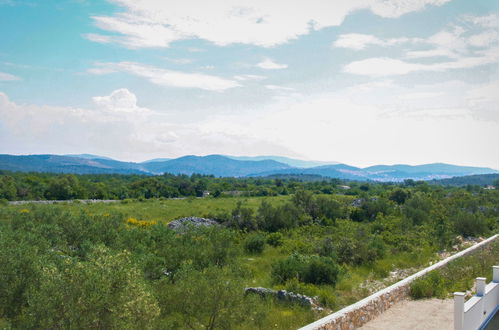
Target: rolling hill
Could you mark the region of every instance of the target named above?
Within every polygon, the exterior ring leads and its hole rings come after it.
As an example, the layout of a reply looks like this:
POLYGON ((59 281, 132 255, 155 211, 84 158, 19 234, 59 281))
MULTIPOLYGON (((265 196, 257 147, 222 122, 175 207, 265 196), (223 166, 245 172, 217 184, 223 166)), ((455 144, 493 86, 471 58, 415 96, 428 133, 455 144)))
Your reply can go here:
POLYGON ((19 156, 2 154, 0 158, 0 170, 31 172, 43 172, 89 174, 104 173, 156 175, 166 173, 191 175, 195 173, 223 177, 257 177, 283 175, 308 175, 349 180, 402 181, 406 179, 423 180, 433 180, 464 176, 499 173, 499 171, 489 168, 461 166, 439 163, 412 166, 408 165, 379 165, 362 168, 352 166, 345 164, 332 164, 316 166, 310 166, 313 162, 304 161, 283 157, 274 156, 238 157, 218 155, 198 156, 191 155, 173 159, 156 159, 139 163, 118 161, 107 157, 86 154, 76 155, 25 155, 19 156))
POLYGON ((73 156, 45 155, 10 155, 0 154, 0 169, 10 171, 33 172, 71 173, 80 174, 148 174, 141 169, 139 164, 122 162, 114 160, 102 159, 95 159, 81 158, 73 156))
POLYGON ((232 176, 236 177, 245 176, 255 173, 260 173, 266 171, 277 171, 291 168, 288 165, 271 160, 249 161, 244 161, 236 160, 220 155, 210 155, 208 156, 186 156, 166 161, 161 161, 142 163, 144 167, 152 173, 158 174, 160 173, 187 174, 189 175, 195 173, 202 174, 206 174, 218 176, 232 176))

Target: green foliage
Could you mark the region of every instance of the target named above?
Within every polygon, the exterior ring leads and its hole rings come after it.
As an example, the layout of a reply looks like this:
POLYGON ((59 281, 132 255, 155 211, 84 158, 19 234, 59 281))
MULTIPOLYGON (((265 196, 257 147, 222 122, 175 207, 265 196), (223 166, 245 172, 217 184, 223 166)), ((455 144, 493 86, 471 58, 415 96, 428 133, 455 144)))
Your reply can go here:
POLYGON ((221 269, 214 267, 207 268, 201 271, 191 270, 188 266, 181 270, 175 284, 163 279, 157 283, 157 296, 164 318, 160 327, 173 329, 184 328, 201 329, 230 329, 239 325, 250 317, 260 317, 264 314, 255 298, 251 296, 245 297, 242 290, 241 275, 230 268, 221 269))
POLYGON ((281 233, 277 232, 275 233, 271 233, 267 235, 267 241, 266 239, 267 244, 272 245, 270 246, 276 247, 281 246, 283 243, 283 236, 281 233))
MULTIPOLYGON (((323 306, 336 309, 363 298, 367 292, 357 287, 369 278, 382 279, 395 269, 421 267, 436 259, 435 253, 454 244, 457 235, 487 235, 499 230, 499 195, 496 190, 479 190, 471 192, 461 188, 449 188, 418 183, 406 185, 370 183, 361 189, 361 183, 348 183, 353 189, 339 191, 337 185, 342 182, 317 180, 302 182, 295 178, 265 179, 218 178, 202 176, 77 176, 38 174, 0 173, 0 180, 17 191, 13 199, 47 198, 46 191, 76 198, 97 196, 114 199, 123 198, 121 203, 67 203, 48 205, 1 205, 0 213, 0 327, 25 328, 69 328, 73 327, 178 329, 183 328, 275 328, 296 328, 321 316, 317 313, 296 305, 244 294, 245 286, 262 286, 316 296, 323 306), (196 228, 176 233, 164 225, 173 219, 186 216, 199 216, 217 219, 223 226, 196 228), (223 192, 219 198, 195 198, 203 189, 223 192), (401 189, 409 196, 404 203, 390 195, 401 189), (248 197, 263 193, 268 197, 248 197), (168 199, 179 196, 189 196, 184 199, 168 199)), ((474 258, 428 278, 414 283, 414 296, 437 296, 468 288, 475 277, 490 273, 489 263, 496 262, 498 252, 496 247, 491 253, 474 258)))
POLYGON ((318 256, 306 256, 298 254, 294 254, 275 263, 272 268, 272 278, 279 283, 284 283, 289 280, 296 279, 304 283, 323 284, 330 284, 334 286, 337 282, 339 271, 339 267, 331 258, 318 256))
POLYGON ((239 201, 236 206, 236 207, 232 212, 232 217, 230 218, 229 225, 231 227, 243 230, 256 230, 258 226, 255 219, 253 209, 245 207, 243 207, 241 201, 239 201))
POLYGON ((484 234, 488 231, 486 219, 480 214, 475 214, 467 212, 460 211, 452 217, 455 231, 461 235, 465 237, 472 236, 476 237, 484 234))
POLYGON ((13 200, 16 198, 17 192, 14 178, 10 176, 4 176, 0 177, 0 199, 13 200))
POLYGON ((399 188, 397 188, 392 191, 389 198, 390 200, 395 202, 400 205, 403 204, 404 204, 408 197, 408 194, 406 190, 399 188))
POLYGON ((415 299, 429 298, 434 297, 445 298, 446 291, 445 288, 445 280, 438 272, 433 272, 422 278, 415 280, 410 286, 410 292, 411 296, 415 299))
POLYGON ((490 281, 492 273, 492 266, 496 265, 497 261, 497 255, 499 255, 499 242, 495 242, 470 255, 454 260, 444 267, 433 271, 426 275, 412 282, 410 288, 411 296, 416 299, 433 297, 446 298, 454 292, 470 290, 473 285, 473 282, 476 277, 485 277, 490 281))
POLYGON ((281 206, 274 206, 263 200, 258 210, 256 219, 259 229, 269 232, 276 232, 280 230, 292 228, 296 227, 300 223, 304 221, 304 215, 297 207, 292 204, 288 203, 281 206))
POLYGON ((74 175, 65 175, 52 178, 49 183, 45 196, 47 199, 62 200, 74 199, 79 197, 84 198, 86 197, 82 191, 78 178, 74 175))
POLYGON ((265 236, 259 233, 255 233, 250 235, 246 238, 246 239, 244 243, 244 247, 247 252, 251 253, 260 254, 264 250, 266 239, 265 241, 265 236))
POLYGON ((379 214, 389 214, 391 206, 387 199, 380 197, 375 197, 367 199, 363 199, 360 206, 353 209, 350 216, 351 219, 358 222, 365 221, 374 221, 379 214))
POLYGON ((404 216, 408 219, 415 225, 420 225, 428 220, 432 207, 430 198, 423 193, 417 192, 410 198, 406 201, 403 208, 403 212, 404 216))
POLYGON ((140 272, 133 264, 129 251, 114 253, 103 247, 96 247, 89 256, 88 261, 79 261, 69 258, 65 258, 57 265, 42 266, 39 282, 39 287, 33 289, 29 294, 29 307, 23 312, 19 325, 23 328, 72 328, 121 329, 130 328, 151 329, 155 319, 160 311, 156 301, 144 282, 140 272))

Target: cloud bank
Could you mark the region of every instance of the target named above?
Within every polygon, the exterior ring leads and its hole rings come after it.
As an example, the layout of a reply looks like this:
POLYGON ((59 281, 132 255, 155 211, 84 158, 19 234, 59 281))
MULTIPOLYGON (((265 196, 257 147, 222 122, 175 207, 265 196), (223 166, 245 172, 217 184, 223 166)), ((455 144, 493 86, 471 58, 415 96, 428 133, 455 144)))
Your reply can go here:
POLYGON ((90 40, 102 43, 117 43, 130 48, 168 47, 174 41, 190 39, 202 39, 222 46, 238 43, 269 47, 280 45, 316 30, 340 25, 348 14, 360 9, 367 9, 380 17, 395 18, 408 13, 421 10, 430 5, 440 6, 451 0, 344 0, 326 1, 316 0, 291 3, 285 0, 255 0, 250 3, 242 0, 216 0, 212 1, 180 0, 167 1, 159 0, 110 0, 123 9, 110 16, 92 16, 95 25, 109 34, 87 34, 83 36, 90 40))

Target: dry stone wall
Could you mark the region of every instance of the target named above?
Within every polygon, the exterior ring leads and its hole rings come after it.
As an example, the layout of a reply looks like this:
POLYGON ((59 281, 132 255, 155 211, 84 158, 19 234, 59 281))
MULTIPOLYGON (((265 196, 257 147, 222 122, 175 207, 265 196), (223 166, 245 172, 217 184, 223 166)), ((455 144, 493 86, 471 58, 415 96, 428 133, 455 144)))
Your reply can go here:
POLYGON ((498 236, 497 234, 475 245, 453 255, 394 284, 374 294, 340 310, 302 328, 300 330, 311 330, 315 329, 326 330, 352 330, 360 327, 369 321, 375 318, 396 303, 409 297, 410 287, 411 282, 433 270, 440 268, 444 266, 451 261, 480 249, 494 241, 498 236))

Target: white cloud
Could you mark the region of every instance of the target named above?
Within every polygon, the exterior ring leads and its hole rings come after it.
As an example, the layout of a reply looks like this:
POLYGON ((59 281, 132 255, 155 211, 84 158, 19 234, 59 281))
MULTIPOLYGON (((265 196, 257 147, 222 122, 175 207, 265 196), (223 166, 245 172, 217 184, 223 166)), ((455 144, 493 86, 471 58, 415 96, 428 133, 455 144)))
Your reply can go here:
MULTIPOLYGON (((339 47, 344 47, 359 50, 370 44, 385 45, 395 44, 399 42, 411 41, 412 44, 424 45, 432 48, 426 49, 410 49, 405 51, 405 59, 414 60, 424 58, 433 60, 433 62, 427 62, 419 63, 395 58, 381 57, 369 58, 349 63, 343 68, 344 72, 362 75, 379 76, 402 75, 419 71, 434 72, 439 72, 456 69, 466 69, 499 62, 499 30, 487 29, 478 32, 467 27, 456 25, 451 25, 445 29, 436 33, 425 39, 420 38, 412 39, 392 39, 382 40, 374 36, 354 34, 340 36, 335 45, 339 47)), ((481 17, 473 17, 478 21, 481 17)))
POLYGON ((496 31, 489 30, 489 31, 482 32, 482 33, 470 36, 467 41, 469 45, 476 47, 487 47, 492 44, 498 41, 499 41, 499 33, 496 31))
POLYGON ((284 69, 288 67, 288 65, 286 64, 281 64, 274 61, 271 59, 267 58, 262 61, 256 64, 255 66, 264 69, 269 70, 284 69))
POLYGON ((194 62, 194 60, 189 58, 171 58, 165 57, 166 60, 173 63, 177 64, 182 65, 190 64, 194 62))
POLYGON ((242 75, 238 75, 234 76, 234 79, 241 81, 246 81, 250 80, 257 81, 266 79, 267 77, 259 75, 248 74, 244 74, 242 75))
POLYGON ((486 28, 499 28, 499 16, 496 14, 489 14, 491 15, 480 16, 468 15, 464 17, 464 20, 479 26, 486 28))
POLYGON ((19 153, 37 153, 44 152, 67 153, 81 151, 107 155, 121 159, 143 159, 157 157, 173 157, 188 154, 228 153, 233 154, 276 154, 299 155, 312 159, 334 159, 357 165, 369 165, 375 163, 425 163, 439 161, 462 164, 483 165, 499 168, 499 154, 489 151, 497 149, 499 138, 499 104, 498 81, 479 85, 455 81, 438 84, 402 87, 389 80, 373 80, 366 84, 356 85, 330 93, 283 97, 259 109, 249 108, 233 113, 221 113, 214 109, 208 109, 212 114, 206 119, 193 117, 189 124, 180 124, 176 115, 167 111, 159 113, 142 107, 134 94, 125 88, 116 90, 108 95, 94 97, 95 108, 90 109, 28 105, 19 105, 9 100, 5 94, 0 93, 0 141, 4 152, 19 153))
POLYGON ((97 63, 95 67, 88 70, 89 73, 96 74, 108 74, 116 72, 124 72, 144 78, 154 84, 167 87, 197 88, 212 91, 221 91, 240 86, 238 82, 216 76, 199 73, 188 73, 177 71, 164 69, 132 62, 118 62, 116 63, 97 63))
POLYGON ((450 1, 451 0, 388 0, 381 0, 379 1, 370 1, 370 8, 372 12, 382 17, 393 18, 399 17, 410 12, 419 11, 423 9, 428 5, 441 6, 450 1))
POLYGON ((370 58, 365 60, 355 61, 350 63, 343 68, 344 72, 361 75, 378 76, 403 75, 412 72, 420 70, 424 70, 425 66, 420 64, 416 64, 410 63, 396 59, 390 58, 370 58))
POLYGON ((14 81, 21 80, 21 78, 19 77, 8 73, 0 72, 0 81, 14 81))
POLYGON ((299 99, 282 99, 267 106, 258 113, 250 112, 246 115, 222 116, 214 116, 204 124, 205 129, 220 130, 225 132, 257 137, 265 136, 269 140, 281 144, 310 159, 333 159, 356 165, 371 165, 377 163, 403 163, 417 164, 440 161, 444 162, 475 165, 479 164, 499 168, 499 154, 490 152, 499 142, 499 121, 492 121, 477 117, 474 109, 468 107, 464 96, 455 101, 455 88, 461 86, 464 91, 469 85, 451 84, 447 86, 419 86, 404 88, 393 86, 386 89, 386 83, 380 83, 378 87, 373 85, 369 88, 355 86, 335 92, 305 96, 299 99), (398 95, 412 93, 422 93, 411 98, 399 100, 398 95), (427 94, 436 90, 445 90, 445 95, 436 96, 427 94))
POLYGON ((277 0, 273 1, 257 0, 250 2, 239 0, 216 0, 212 1, 180 0, 167 1, 159 0, 110 0, 124 9, 111 16, 96 16, 92 17, 96 25, 103 30, 118 33, 109 40, 131 48, 156 47, 168 47, 172 41, 191 39, 204 39, 219 45, 226 45, 235 43, 252 44, 265 47, 269 47, 284 43, 315 30, 340 25, 348 14, 358 9, 369 9, 377 15, 384 17, 399 17, 407 13, 424 9, 428 5, 440 6, 451 0, 343 0, 327 1, 315 0, 304 2, 290 2, 286 0, 277 0))
POLYGON ((433 98, 438 97, 443 95, 443 92, 412 92, 410 93, 402 94, 398 96, 399 99, 404 100, 416 100, 420 99, 433 98))
POLYGON ((113 38, 110 36, 100 34, 96 34, 88 33, 89 34, 84 34, 81 36, 88 40, 99 43, 109 43, 113 41, 113 38))
POLYGON ((466 69, 499 62, 499 48, 495 48, 488 51, 478 54, 478 56, 462 57, 454 61, 442 62, 431 64, 425 64, 413 63, 391 58, 371 58, 352 62, 343 67, 344 72, 361 75, 376 76, 381 76, 404 75, 410 73, 419 71, 438 72, 455 69, 466 69))
POLYGON ((283 91, 295 91, 295 89, 290 87, 281 86, 275 85, 266 85, 265 87, 268 89, 272 90, 283 91))
POLYGON ((135 95, 125 88, 113 91, 110 95, 92 97, 96 107, 87 109, 81 108, 17 104, 9 99, 7 95, 0 92, 0 143, 3 152, 16 154, 23 153, 65 153, 86 152, 107 155, 118 159, 141 160, 159 157, 178 157, 187 154, 219 154, 223 153, 238 154, 243 150, 247 153, 256 155, 260 152, 267 154, 294 154, 287 149, 277 144, 258 137, 244 135, 237 132, 226 132, 220 129, 212 130, 194 119, 188 124, 177 124, 175 115, 164 112, 160 113, 139 106, 135 95))
POLYGON ((123 113, 130 114, 134 113, 139 114, 149 114, 151 111, 145 108, 141 108, 137 106, 137 99, 135 95, 126 88, 122 88, 114 91, 108 96, 96 96, 92 98, 94 102, 99 108, 104 110, 110 113, 123 113))
POLYGON ((401 38, 394 38, 383 40, 372 35, 353 33, 348 34, 344 34, 339 36, 337 40, 333 44, 333 46, 341 48, 347 48, 355 50, 361 50, 365 49, 368 45, 389 46, 410 42, 417 42, 417 39, 401 38))
POLYGON ((421 58, 443 57, 455 58, 457 57, 455 53, 451 50, 445 49, 431 49, 429 50, 422 50, 410 51, 406 52, 405 56, 410 59, 421 58))

